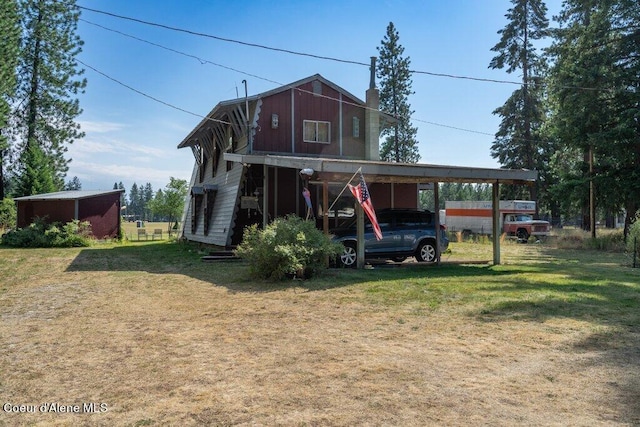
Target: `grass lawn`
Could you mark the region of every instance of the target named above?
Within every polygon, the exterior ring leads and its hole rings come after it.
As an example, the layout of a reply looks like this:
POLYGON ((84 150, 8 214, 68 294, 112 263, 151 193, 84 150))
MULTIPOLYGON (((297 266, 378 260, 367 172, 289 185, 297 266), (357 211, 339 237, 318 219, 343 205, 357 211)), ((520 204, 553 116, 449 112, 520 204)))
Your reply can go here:
MULTIPOLYGON (((447 264, 437 267, 405 263, 401 267, 377 266, 370 270, 330 270, 321 278, 275 284, 249 280, 245 263, 236 261, 204 263, 193 246, 152 240, 118 245, 107 243, 88 248, 56 249, 0 249, 0 406, 0 426, 153 425, 488 425, 505 426, 522 425, 627 426, 640 424, 640 269, 629 268, 623 255, 591 251, 560 250, 544 244, 504 244, 502 265, 447 264)), ((453 243, 444 261, 491 259, 491 245, 453 243)))

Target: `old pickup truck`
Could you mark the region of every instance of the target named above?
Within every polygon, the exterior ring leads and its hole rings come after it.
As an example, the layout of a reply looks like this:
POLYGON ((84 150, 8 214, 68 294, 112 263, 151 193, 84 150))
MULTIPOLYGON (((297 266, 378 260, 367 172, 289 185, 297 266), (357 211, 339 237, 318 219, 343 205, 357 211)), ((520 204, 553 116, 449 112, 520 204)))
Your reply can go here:
MULTIPOLYGON (((443 221, 450 232, 460 232, 464 235, 474 234, 481 235, 493 235, 492 208, 492 201, 446 201, 443 221)), ((535 212, 535 201, 506 200, 500 202, 499 208, 501 232, 524 242, 528 241, 529 237, 533 236, 537 239, 545 238, 550 235, 551 225, 546 221, 532 219, 535 212)))

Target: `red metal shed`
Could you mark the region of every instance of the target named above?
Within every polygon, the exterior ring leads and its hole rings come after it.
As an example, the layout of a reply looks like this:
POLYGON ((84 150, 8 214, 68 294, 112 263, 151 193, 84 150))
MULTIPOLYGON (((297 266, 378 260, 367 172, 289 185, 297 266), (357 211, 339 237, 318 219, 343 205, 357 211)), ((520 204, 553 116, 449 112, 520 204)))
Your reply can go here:
POLYGON ((88 221, 91 225, 92 232, 95 238, 99 239, 116 237, 120 228, 121 217, 120 212, 120 202, 122 190, 108 190, 110 191, 79 190, 56 192, 16 198, 17 212, 17 225, 20 229, 32 223, 36 217, 42 218, 48 223, 58 222, 65 223, 76 219, 80 221, 88 221))

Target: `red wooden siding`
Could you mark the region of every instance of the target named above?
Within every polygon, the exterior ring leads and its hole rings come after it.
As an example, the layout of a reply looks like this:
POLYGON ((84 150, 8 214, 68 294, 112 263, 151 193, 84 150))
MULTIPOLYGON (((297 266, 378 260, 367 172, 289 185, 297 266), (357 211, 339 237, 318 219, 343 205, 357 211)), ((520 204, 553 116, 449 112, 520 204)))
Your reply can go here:
POLYGON ((45 223, 66 223, 76 219, 76 203, 78 203, 78 220, 91 222, 92 234, 98 239, 117 236, 120 222, 120 193, 112 193, 80 199, 50 200, 26 200, 17 202, 18 215, 17 226, 22 229, 33 223, 36 217, 45 218, 45 223))
POLYGON ((119 218, 120 212, 119 205, 120 193, 113 193, 79 200, 79 208, 78 217, 80 221, 89 221, 92 226, 92 232, 95 237, 100 239, 108 237, 112 238, 117 236, 119 225, 119 218))
POLYGON ((335 157, 340 156, 352 158, 362 158, 364 154, 364 110, 357 101, 342 94, 342 103, 335 100, 340 99, 340 93, 328 85, 321 84, 321 96, 315 95, 313 91, 313 81, 297 87, 301 90, 288 90, 263 98, 258 121, 258 130, 255 135, 252 148, 257 152, 274 152, 293 153, 303 155, 335 157), (331 123, 330 143, 324 143, 304 142, 303 131, 304 120, 321 121, 331 123), (359 120, 360 131, 357 137, 353 137, 353 120, 355 116, 359 120), (272 114, 278 114, 278 128, 272 128, 272 114), (342 107, 342 135, 340 135, 340 111, 342 107), (292 148, 292 133, 295 141, 292 148), (293 119, 292 116, 292 100, 293 102, 293 119))
POLYGON ((368 184, 375 209, 393 208, 414 208, 418 207, 418 197, 417 184, 393 184, 393 194, 391 188, 391 184, 386 184, 374 183, 369 185, 368 184), (394 199, 392 204, 392 194, 394 199))
POLYGON ((61 222, 65 223, 74 219, 75 215, 75 200, 61 200, 59 201, 17 201, 17 207, 18 211, 17 228, 23 228, 29 226, 37 218, 44 218, 46 223, 61 222))

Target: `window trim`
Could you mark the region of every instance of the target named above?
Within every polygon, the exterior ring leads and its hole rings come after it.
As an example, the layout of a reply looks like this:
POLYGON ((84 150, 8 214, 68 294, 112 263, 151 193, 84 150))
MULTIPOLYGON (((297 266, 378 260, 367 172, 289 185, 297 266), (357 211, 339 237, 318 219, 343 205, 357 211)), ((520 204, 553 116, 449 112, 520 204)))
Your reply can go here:
POLYGON ((311 120, 303 120, 303 130, 302 128, 303 136, 303 141, 307 143, 327 144, 331 144, 331 122, 327 121, 311 120), (323 124, 327 124, 328 128, 327 137, 327 141, 317 141, 319 134, 318 129, 318 125, 322 123, 323 124), (312 123, 315 124, 315 134, 316 140, 310 140, 305 138, 306 134, 305 130, 308 123, 312 123))

